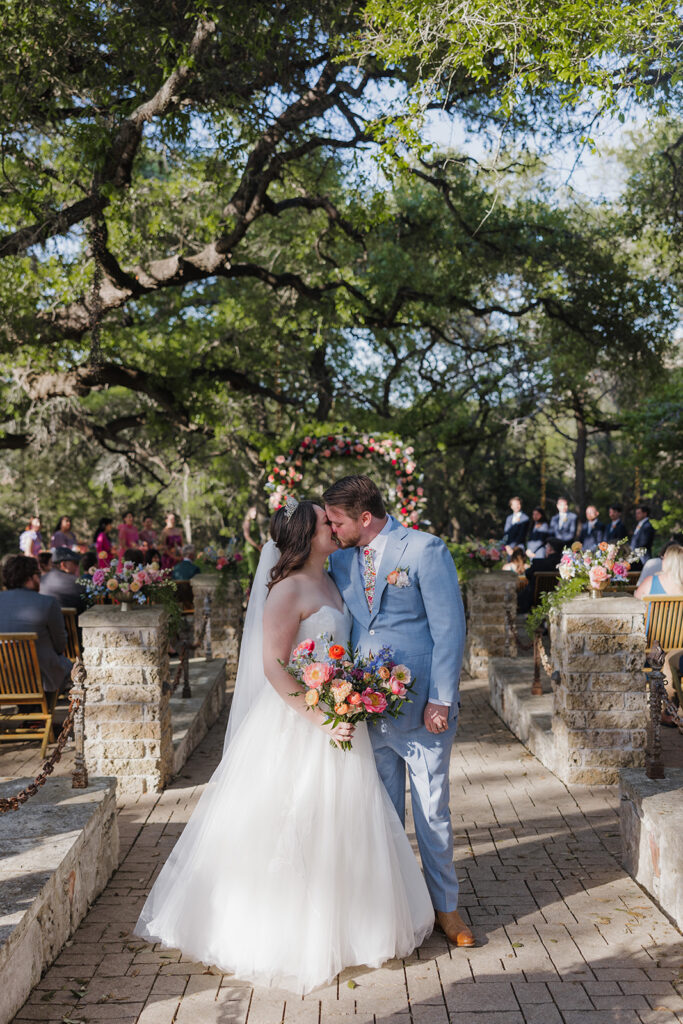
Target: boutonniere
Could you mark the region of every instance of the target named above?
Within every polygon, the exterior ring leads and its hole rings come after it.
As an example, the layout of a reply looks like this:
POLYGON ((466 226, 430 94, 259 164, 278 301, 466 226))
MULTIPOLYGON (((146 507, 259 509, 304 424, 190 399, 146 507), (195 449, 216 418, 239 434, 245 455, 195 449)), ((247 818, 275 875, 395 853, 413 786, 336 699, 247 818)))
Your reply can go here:
POLYGON ((405 588, 411 585, 409 577, 410 568, 397 567, 388 574, 386 578, 388 584, 400 588, 405 588))

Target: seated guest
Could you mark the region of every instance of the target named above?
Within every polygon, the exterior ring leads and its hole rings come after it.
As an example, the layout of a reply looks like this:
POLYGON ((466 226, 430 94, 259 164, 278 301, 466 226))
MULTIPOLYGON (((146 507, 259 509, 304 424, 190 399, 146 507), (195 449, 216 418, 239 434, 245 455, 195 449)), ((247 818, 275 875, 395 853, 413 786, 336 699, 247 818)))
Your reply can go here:
POLYGON ((603 540, 605 531, 605 526, 600 522, 598 510, 594 505, 589 505, 585 511, 586 520, 581 528, 578 539, 582 545, 583 551, 594 551, 603 540))
POLYGON ((519 576, 524 576, 527 566, 524 549, 522 547, 518 547, 512 550, 510 557, 510 561, 502 566, 502 570, 512 571, 516 572, 519 576))
MULTIPOLYGON (((638 586, 633 595, 637 598, 642 598, 646 596, 683 596, 683 545, 669 542, 663 555, 661 571, 648 576, 638 586)), ((666 680, 668 699, 674 699, 673 672, 680 672, 683 649, 678 648, 668 652, 663 670, 666 680)), ((675 725, 675 721, 663 710, 662 715, 662 722, 667 725, 675 725)), ((650 610, 648 607, 648 625, 650 610)))
POLYGON ((87 608, 85 591, 77 582, 80 563, 80 555, 69 548, 58 548, 53 559, 54 567, 40 579, 40 593, 56 598, 61 608, 75 608, 79 614, 87 608))
POLYGON ((142 550, 138 548, 132 547, 125 550, 122 557, 124 562, 133 562, 136 566, 144 564, 144 554, 142 550))
POLYGON ((639 586, 647 577, 660 572, 662 568, 662 559, 668 548, 673 545, 678 545, 683 546, 683 533, 673 533, 671 538, 662 548, 659 556, 648 559, 645 563, 641 571, 637 582, 639 586))
POLYGON ((531 531, 527 539, 526 552, 527 557, 531 560, 538 557, 544 557, 546 544, 550 530, 545 512, 539 505, 532 510, 531 531))
POLYGON ((648 595, 657 596, 683 596, 683 546, 673 543, 668 546, 662 558, 662 566, 661 571, 648 576, 639 584, 634 593, 635 598, 641 598, 648 595))
POLYGON ((97 567, 98 561, 96 552, 92 551, 87 551, 81 556, 79 566, 79 572, 80 576, 90 575, 90 570, 97 567))
POLYGON ((161 567, 162 556, 158 549, 152 547, 144 551, 144 564, 149 565, 156 563, 157 566, 161 567))
POLYGON ((50 571, 53 566, 53 557, 51 551, 41 551, 38 556, 39 570, 42 576, 50 571))
POLYGON ((529 522, 529 518, 522 510, 522 503, 520 498, 516 496, 510 499, 509 504, 511 511, 508 515, 505 521, 502 542, 509 557, 516 546, 524 546, 528 529, 529 522))
POLYGON ((529 585, 518 595, 518 606, 521 613, 528 613, 532 606, 535 588, 535 575, 539 572, 548 572, 555 571, 559 564, 563 547, 563 543, 555 537, 549 537, 545 547, 545 555, 541 558, 534 558, 525 573, 529 585))
POLYGON ((566 545, 570 545, 575 538, 577 525, 577 514, 568 511, 568 500, 564 497, 559 497, 556 502, 557 514, 552 517, 550 523, 550 534, 566 545))
POLYGON ((623 510, 621 504, 613 503, 608 508, 608 516, 610 521, 606 529, 605 534, 603 539, 608 543, 614 543, 627 537, 628 536, 626 528, 622 520, 622 514, 623 510))
POLYGON ((39 593, 41 579, 37 559, 17 554, 3 562, 3 577, 6 590, 0 591, 0 619, 3 631, 13 633, 32 632, 37 634, 36 646, 43 686, 46 693, 63 691, 68 688, 72 662, 63 655, 67 645, 67 636, 63 616, 58 602, 54 597, 39 593))
MULTIPOLYGON (((638 505, 635 509, 636 526, 630 542, 632 550, 639 548, 645 548, 647 553, 646 557, 649 559, 652 554, 652 546, 654 541, 655 531, 649 519, 650 511, 649 507, 644 505, 638 505)), ((643 563, 633 563, 636 568, 643 563)))
POLYGON ((172 578, 176 580, 183 580, 188 581, 201 571, 193 562, 196 552, 193 545, 189 544, 183 546, 182 551, 182 560, 172 568, 172 578))

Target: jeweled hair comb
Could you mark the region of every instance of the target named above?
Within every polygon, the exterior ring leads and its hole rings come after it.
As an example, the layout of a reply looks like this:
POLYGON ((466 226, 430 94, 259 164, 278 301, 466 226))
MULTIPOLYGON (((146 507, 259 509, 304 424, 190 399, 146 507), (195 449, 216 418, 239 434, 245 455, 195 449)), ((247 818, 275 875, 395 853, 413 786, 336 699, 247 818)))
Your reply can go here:
POLYGON ((292 516, 298 507, 299 503, 295 497, 289 496, 286 499, 284 507, 285 509, 285 518, 288 523, 292 516))

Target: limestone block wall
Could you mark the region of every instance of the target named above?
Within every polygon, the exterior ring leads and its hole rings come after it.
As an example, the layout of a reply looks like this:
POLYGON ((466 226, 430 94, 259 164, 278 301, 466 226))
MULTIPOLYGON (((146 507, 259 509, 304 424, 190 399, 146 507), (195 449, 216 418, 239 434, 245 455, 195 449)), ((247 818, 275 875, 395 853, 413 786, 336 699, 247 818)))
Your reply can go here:
POLYGON ((170 706, 170 672, 165 611, 160 606, 140 607, 123 613, 118 606, 98 606, 88 610, 78 619, 83 631, 83 658, 88 677, 85 713, 85 758, 89 774, 117 777, 119 799, 133 798, 147 792, 161 790, 170 780, 173 770, 173 751, 170 706))
POLYGON ((632 597, 605 597, 595 600, 587 596, 581 596, 567 603, 553 616, 550 629, 553 666, 559 673, 559 682, 555 688, 553 723, 557 771, 566 783, 611 784, 618 782, 620 767, 644 765, 648 715, 646 683, 643 668, 645 657, 645 606, 632 597))
MULTIPOLYGON (((193 591, 195 612, 194 618, 195 643, 204 633, 204 602, 207 592, 211 598, 211 657, 225 659, 227 678, 232 680, 236 675, 243 621, 243 596, 241 587, 238 581, 229 579, 226 590, 219 596, 218 591, 219 580, 216 574, 202 573, 195 576, 191 581, 193 591)), ((206 654, 206 646, 203 642, 197 653, 206 654)))
POLYGON ((517 652, 506 625, 507 614, 511 613, 513 622, 516 614, 516 574, 499 571, 477 575, 468 580, 466 586, 467 622, 467 634, 464 661, 464 668, 473 677, 487 675, 489 659, 493 657, 515 657, 517 652))

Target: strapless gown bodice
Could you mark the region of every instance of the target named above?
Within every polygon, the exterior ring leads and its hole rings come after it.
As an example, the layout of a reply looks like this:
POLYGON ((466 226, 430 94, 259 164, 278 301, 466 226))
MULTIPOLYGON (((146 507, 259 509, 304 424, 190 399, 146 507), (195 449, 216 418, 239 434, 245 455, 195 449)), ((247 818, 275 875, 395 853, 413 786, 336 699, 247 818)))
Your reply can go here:
POLYGON ((352 619, 350 612, 345 605, 341 611, 332 605, 324 604, 315 613, 301 620, 297 633, 294 646, 308 638, 316 642, 316 653, 318 653, 318 640, 325 635, 335 642, 345 647, 348 645, 351 631, 352 619))

